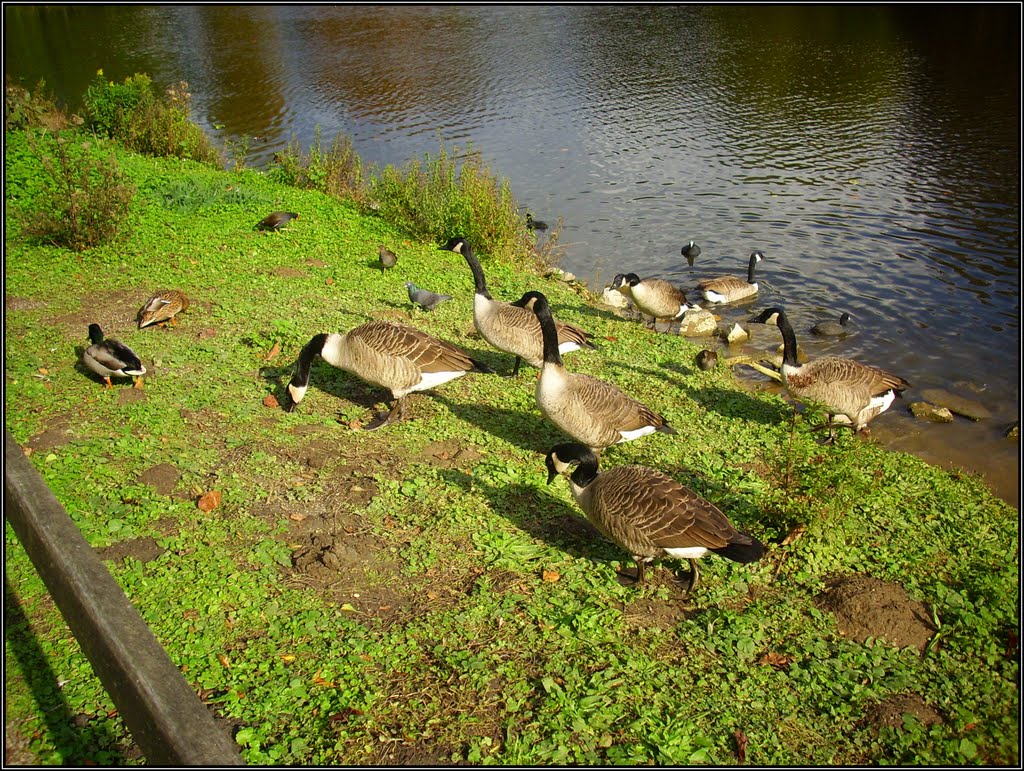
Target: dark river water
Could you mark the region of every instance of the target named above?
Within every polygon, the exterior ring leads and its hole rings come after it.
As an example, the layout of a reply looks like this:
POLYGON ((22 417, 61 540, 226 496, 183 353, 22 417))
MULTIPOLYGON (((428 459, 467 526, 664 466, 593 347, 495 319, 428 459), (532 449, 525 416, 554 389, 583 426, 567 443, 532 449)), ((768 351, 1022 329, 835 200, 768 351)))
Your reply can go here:
MULTIPOLYGON (((905 401, 918 401, 922 389, 941 388, 981 403, 993 417, 938 426, 917 422, 901 402, 871 426, 876 439, 939 463, 983 473, 1000 496, 1018 502, 1019 445, 1002 434, 1018 416, 1020 393, 1020 5, 887 6, 149 6, 5 7, 5 73, 31 87, 42 76, 50 90, 73 107, 98 68, 113 80, 144 71, 159 85, 188 81, 196 120, 219 140, 252 137, 248 165, 263 166, 293 138, 307 148, 319 125, 326 143, 344 131, 366 162, 401 164, 439 149, 473 145, 539 220, 565 222, 560 242, 569 245, 561 264, 598 292, 619 271, 660 276, 691 288, 701 277, 744 272, 750 251, 763 250, 757 299, 719 312, 725 320, 745 321, 768 304, 785 305, 808 355, 841 354, 889 369, 914 384, 905 401), (813 321, 853 315, 855 333, 838 342, 820 342, 805 333, 813 321), (679 252, 690 238, 704 250, 691 266, 679 252)), ((762 333, 762 348, 779 341, 762 333)))

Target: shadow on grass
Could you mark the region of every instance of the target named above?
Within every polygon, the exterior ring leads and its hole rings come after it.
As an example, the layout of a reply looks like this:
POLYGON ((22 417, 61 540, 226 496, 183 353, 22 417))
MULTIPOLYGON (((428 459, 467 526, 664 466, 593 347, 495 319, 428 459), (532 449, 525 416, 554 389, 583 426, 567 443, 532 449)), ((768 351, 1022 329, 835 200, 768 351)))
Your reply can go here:
MULTIPOLYGON (((556 427, 540 415, 536 408, 526 411, 507 409, 487 404, 459 402, 441 394, 435 394, 435 400, 445 405, 456 417, 508 442, 522 449, 539 453, 546 453, 550 448, 559 443, 569 441, 556 427)), ((543 467, 543 456, 539 460, 543 467)), ((524 377, 521 370, 520 378, 524 377)))
MULTIPOLYGON (((5 571, 4 592, 4 634, 6 643, 17 664, 17 670, 24 679, 35 701, 38 713, 46 723, 48 739, 65 764, 78 765, 83 763, 104 764, 96 757, 98 748, 104 748, 103 753, 115 753, 119 757, 123 757, 116 748, 118 740, 110 729, 109 721, 92 722, 91 715, 73 713, 61 690, 61 686, 25 615, 18 599, 11 589, 11 581, 5 571)), ((8 677, 17 676, 10 667, 5 665, 8 677)))

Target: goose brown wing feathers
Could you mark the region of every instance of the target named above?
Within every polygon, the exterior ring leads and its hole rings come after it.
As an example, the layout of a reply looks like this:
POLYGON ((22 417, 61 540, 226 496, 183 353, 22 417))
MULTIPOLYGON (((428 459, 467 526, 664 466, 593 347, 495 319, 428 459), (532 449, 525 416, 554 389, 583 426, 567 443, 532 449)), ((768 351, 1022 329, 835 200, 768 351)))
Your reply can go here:
POLYGON ((469 371, 477 365, 465 352, 450 343, 408 326, 382 321, 371 321, 351 331, 348 336, 357 338, 365 345, 382 355, 407 359, 423 372, 469 371))
POLYGON ((664 417, 656 413, 646 405, 622 392, 618 387, 588 375, 576 373, 572 375, 573 389, 580 402, 596 420, 619 431, 633 431, 649 426, 662 426, 666 424, 664 417))
POLYGON ((850 388, 864 389, 869 396, 878 396, 890 390, 901 391, 909 387, 909 383, 902 378, 876 367, 845 358, 828 357, 813 361, 808 369, 819 383, 841 383, 850 388))

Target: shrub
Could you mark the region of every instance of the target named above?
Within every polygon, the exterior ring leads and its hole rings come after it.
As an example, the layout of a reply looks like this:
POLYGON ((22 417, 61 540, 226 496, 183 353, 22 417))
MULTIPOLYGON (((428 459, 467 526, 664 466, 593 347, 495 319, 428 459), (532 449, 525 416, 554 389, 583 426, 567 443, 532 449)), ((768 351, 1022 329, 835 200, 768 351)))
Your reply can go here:
POLYGON ((340 133, 336 136, 329 149, 325 151, 322 146, 320 125, 315 126, 315 137, 308 153, 304 155, 298 140, 292 139, 285 150, 275 156, 276 164, 271 174, 280 181, 296 187, 316 190, 340 199, 347 199, 363 206, 367 199, 367 184, 363 174, 363 165, 348 136, 340 133))
POLYGON ((92 130, 115 139, 127 148, 145 154, 155 156, 189 158, 219 167, 223 165, 220 155, 205 132, 189 118, 190 95, 187 84, 183 81, 168 88, 163 99, 158 98, 149 77, 143 74, 133 75, 120 84, 105 80, 101 69, 87 89, 83 98, 89 126, 92 130))
POLYGON ((57 105, 53 97, 46 92, 44 79, 39 80, 34 91, 30 91, 23 86, 14 82, 7 76, 5 84, 5 131, 20 130, 29 128, 42 127, 55 131, 65 129, 71 122, 79 125, 84 121, 77 115, 67 116, 57 105))
POLYGON ((98 159, 91 154, 91 143, 70 142, 58 134, 53 142, 52 153, 41 147, 39 141, 29 136, 30 149, 39 159, 48 180, 34 207, 20 216, 23 232, 48 244, 66 247, 78 252, 109 241, 127 233, 130 228, 129 207, 135 192, 134 186, 126 183, 114 156, 98 159))

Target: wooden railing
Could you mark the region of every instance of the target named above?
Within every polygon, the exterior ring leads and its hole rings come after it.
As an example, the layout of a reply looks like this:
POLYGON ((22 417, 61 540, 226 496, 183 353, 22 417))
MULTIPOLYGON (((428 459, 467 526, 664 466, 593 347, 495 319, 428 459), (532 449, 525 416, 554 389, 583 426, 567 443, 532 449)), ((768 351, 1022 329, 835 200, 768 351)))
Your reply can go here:
POLYGON ((244 764, 236 744, 216 723, 69 516, 5 427, 4 511, 6 516, 51 595, 149 765, 213 767, 244 764))

